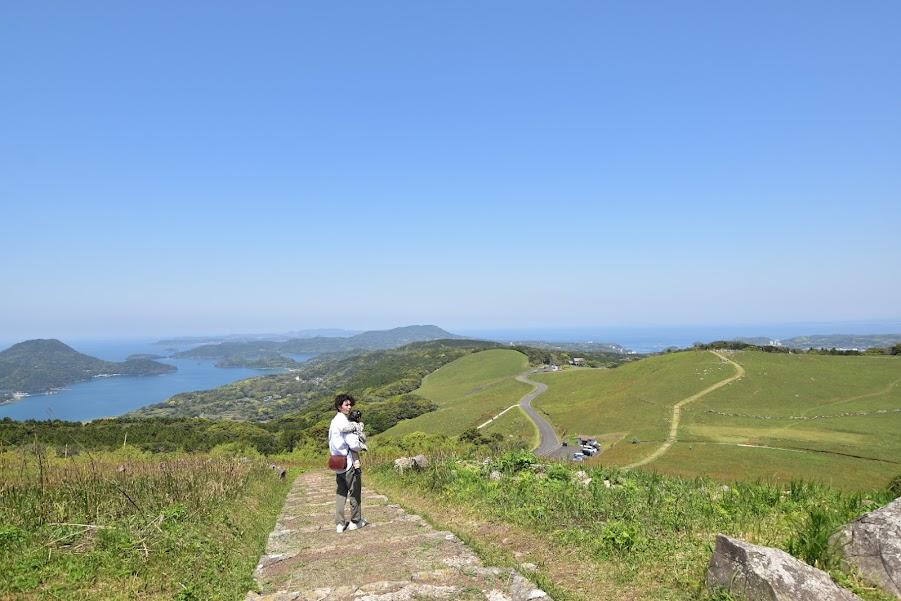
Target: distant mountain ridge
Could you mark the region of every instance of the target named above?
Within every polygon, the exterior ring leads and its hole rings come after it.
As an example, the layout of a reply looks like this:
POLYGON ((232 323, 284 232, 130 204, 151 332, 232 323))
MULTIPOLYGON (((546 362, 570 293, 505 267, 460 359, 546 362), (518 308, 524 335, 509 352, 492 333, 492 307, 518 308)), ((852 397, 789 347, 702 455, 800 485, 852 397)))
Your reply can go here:
POLYGON ((216 344, 203 345, 176 354, 177 357, 210 358, 218 359, 239 357, 254 358, 273 353, 293 354, 383 350, 400 347, 411 343, 445 339, 464 339, 464 337, 453 334, 437 326, 431 325, 412 325, 385 330, 367 331, 350 337, 332 337, 318 336, 310 338, 297 338, 284 341, 263 340, 249 341, 229 341, 216 344))
POLYGON ((362 332, 337 328, 317 328, 313 329, 298 330, 285 333, 266 333, 236 334, 205 336, 182 336, 158 340, 153 344, 163 346, 167 346, 190 344, 214 344, 227 342, 276 341, 285 341, 297 338, 330 337, 349 337, 362 332))
POLYGON ((177 369, 173 366, 164 364, 148 359, 134 359, 123 362, 115 362, 105 361, 79 352, 56 339, 36 339, 17 343, 0 353, 0 400, 15 392, 34 393, 43 392, 100 376, 125 375, 153 375, 171 372, 177 369))
POLYGON ((799 349, 822 348, 858 349, 863 350, 870 348, 886 348, 901 343, 901 334, 856 335, 852 334, 833 334, 829 335, 818 335, 796 336, 780 340, 766 337, 746 337, 736 338, 740 341, 760 345, 773 345, 799 349))

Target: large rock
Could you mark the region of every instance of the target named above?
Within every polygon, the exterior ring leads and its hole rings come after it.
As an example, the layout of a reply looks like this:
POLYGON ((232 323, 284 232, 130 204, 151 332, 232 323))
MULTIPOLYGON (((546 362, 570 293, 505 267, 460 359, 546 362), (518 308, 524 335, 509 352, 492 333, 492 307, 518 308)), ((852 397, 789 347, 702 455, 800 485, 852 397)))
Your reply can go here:
POLYGON ((429 463, 428 458, 421 454, 415 456, 412 458, 415 464, 418 469, 424 469, 428 467, 429 463))
POLYGON ((394 460, 394 468, 399 472, 403 473, 403 472, 412 468, 415 466, 414 460, 408 457, 401 457, 394 460))
POLYGON ((901 496, 884 507, 864 515, 845 526, 831 538, 831 542, 839 547, 846 563, 856 568, 860 575, 871 583, 901 599, 901 496))
POLYGON ((716 541, 716 547, 708 568, 707 585, 712 589, 727 589, 731 594, 755 601, 859 601, 859 597, 835 584, 827 574, 802 562, 781 550, 755 545, 718 534, 716 541))

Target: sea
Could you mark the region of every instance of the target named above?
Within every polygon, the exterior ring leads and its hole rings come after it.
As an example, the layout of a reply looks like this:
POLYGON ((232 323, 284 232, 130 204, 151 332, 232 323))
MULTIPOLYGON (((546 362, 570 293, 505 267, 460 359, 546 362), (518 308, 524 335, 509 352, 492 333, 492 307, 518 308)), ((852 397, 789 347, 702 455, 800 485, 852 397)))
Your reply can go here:
MULTIPOLYGON (((55 393, 31 395, 11 403, 0 405, 0 419, 7 417, 19 421, 57 419, 71 421, 88 421, 100 418, 118 416, 148 405, 162 402, 178 393, 212 389, 238 380, 287 371, 280 369, 220 368, 213 365, 216 361, 165 357, 157 361, 175 366, 177 371, 159 375, 127 377, 121 376, 98 378, 70 385, 55 393)), ((123 361, 132 354, 170 355, 177 351, 186 350, 194 345, 156 345, 152 339, 107 340, 101 339, 63 340, 65 344, 84 354, 110 361, 123 361)), ((297 361, 305 361, 314 355, 290 355, 297 361)), ((1 351, 19 341, 0 343, 1 351)))

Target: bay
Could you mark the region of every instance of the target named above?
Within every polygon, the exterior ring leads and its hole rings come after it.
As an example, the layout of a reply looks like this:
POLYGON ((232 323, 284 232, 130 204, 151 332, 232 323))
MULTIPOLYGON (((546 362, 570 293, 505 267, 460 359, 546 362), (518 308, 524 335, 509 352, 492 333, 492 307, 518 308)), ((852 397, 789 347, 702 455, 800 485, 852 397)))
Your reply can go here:
MULTIPOLYGON (((35 420, 58 419, 72 421, 87 421, 100 418, 118 416, 148 405, 162 402, 174 395, 183 392, 212 389, 238 380, 287 371, 279 369, 219 368, 210 360, 164 358, 157 361, 176 366, 178 371, 160 375, 129 377, 122 376, 98 378, 74 384, 52 394, 31 395, 15 402, 0 406, 0 419, 7 417, 16 420, 35 420)), ((150 339, 122 340, 92 340, 62 341, 78 351, 108 361, 123 361, 131 354, 168 355, 177 350, 186 350, 190 345, 175 347, 154 345, 150 339)), ((314 355, 291 355, 296 361, 305 361, 314 355)))

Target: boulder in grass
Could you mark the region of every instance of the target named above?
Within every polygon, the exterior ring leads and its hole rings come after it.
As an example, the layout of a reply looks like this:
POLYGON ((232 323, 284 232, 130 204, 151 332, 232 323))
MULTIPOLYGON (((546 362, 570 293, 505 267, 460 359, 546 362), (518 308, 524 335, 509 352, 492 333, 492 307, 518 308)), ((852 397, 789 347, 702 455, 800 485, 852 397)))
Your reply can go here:
POLYGON ((429 464, 429 460, 425 456, 420 454, 412 458, 413 461, 418 469, 423 469, 427 468, 429 464))
POLYGON ((860 601, 859 597, 835 584, 825 572, 812 567, 781 550, 752 544, 722 535, 717 535, 716 546, 708 567, 707 584, 710 589, 725 589, 734 596, 753 601, 860 601))
POLYGON ((864 579, 887 592, 901 599, 901 496, 887 505, 867 514, 846 525, 833 536, 830 542, 838 546, 846 564, 854 567, 864 579))
POLYGON ((415 463, 413 459, 408 457, 401 457, 394 460, 394 469, 402 473, 414 467, 415 463))

